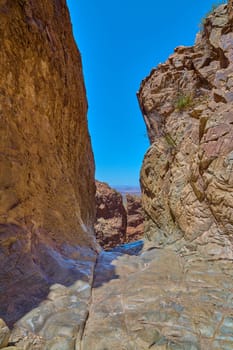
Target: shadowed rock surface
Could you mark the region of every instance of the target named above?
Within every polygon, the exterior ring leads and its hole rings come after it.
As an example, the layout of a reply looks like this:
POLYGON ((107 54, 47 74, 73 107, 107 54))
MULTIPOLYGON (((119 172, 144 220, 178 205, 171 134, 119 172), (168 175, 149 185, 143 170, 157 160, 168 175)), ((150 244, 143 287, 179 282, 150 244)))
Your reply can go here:
POLYGON ((58 282, 66 284, 73 283, 82 272, 77 268, 66 273, 67 268, 66 260, 84 254, 78 251, 78 245, 86 248, 87 256, 91 255, 91 249, 96 247, 93 231, 95 214, 94 197, 95 190, 94 177, 94 164, 86 118, 87 106, 80 55, 74 41, 68 11, 64 0, 40 1, 2 0, 0 4, 0 27, 1 49, 0 82, 0 262, 0 315, 10 324, 39 302, 47 293, 51 284, 58 282), (69 244, 77 249, 69 249, 69 244))

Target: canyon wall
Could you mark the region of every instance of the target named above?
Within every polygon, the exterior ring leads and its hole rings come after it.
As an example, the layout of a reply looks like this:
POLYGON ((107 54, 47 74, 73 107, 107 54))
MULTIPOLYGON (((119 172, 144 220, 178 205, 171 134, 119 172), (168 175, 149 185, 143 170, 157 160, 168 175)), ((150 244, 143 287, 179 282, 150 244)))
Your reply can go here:
MULTIPOLYGON (((80 55, 73 38, 69 14, 64 0, 48 1, 1 0, 0 5, 0 27, 1 49, 0 82, 0 244, 1 281, 0 313, 9 323, 13 322, 29 308, 37 303, 43 295, 47 293, 49 284, 74 278, 66 271, 64 260, 73 256, 79 259, 80 255, 91 255, 90 259, 94 261, 96 245, 93 232, 95 216, 95 202, 94 163, 87 123, 87 103, 80 55), (71 247, 80 246, 87 250, 86 254, 78 252, 71 247)), ((80 271, 77 267, 75 275, 80 275, 80 271)))
POLYGON ((233 258, 232 235, 233 231, 233 57, 232 8, 225 5, 221 5, 203 20, 203 28, 197 36, 195 45, 191 47, 178 46, 165 63, 158 65, 142 83, 138 94, 138 98, 145 121, 151 145, 145 156, 141 172, 142 199, 146 214, 145 233, 149 242, 156 247, 162 247, 169 246, 175 249, 191 250, 221 258, 233 258))

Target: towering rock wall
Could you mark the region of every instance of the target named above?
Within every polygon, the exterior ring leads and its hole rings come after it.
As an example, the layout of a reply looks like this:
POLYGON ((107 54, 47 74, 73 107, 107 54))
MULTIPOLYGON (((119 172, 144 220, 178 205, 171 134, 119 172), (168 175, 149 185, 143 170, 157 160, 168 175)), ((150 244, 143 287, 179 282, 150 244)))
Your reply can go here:
POLYGON ((222 4, 204 21, 202 31, 198 34, 195 45, 191 47, 178 47, 165 63, 158 65, 142 83, 138 95, 139 101, 147 127, 151 145, 145 156, 141 172, 141 181, 143 196, 143 203, 146 214, 146 221, 145 228, 147 239, 160 248, 170 244, 177 249, 185 246, 189 250, 193 249, 203 253, 221 257, 232 258, 233 209, 233 55, 232 8, 222 4))
POLYGON ((65 249, 69 244, 95 248, 93 229, 95 214, 95 204, 94 163, 86 119, 87 103, 82 71, 81 59, 73 38, 69 15, 65 0, 26 0, 0 0, 0 39, 1 43, 0 88, 0 240, 1 287, 0 304, 0 315, 10 320, 14 320, 28 308, 27 302, 32 304, 38 301, 35 296, 42 295, 48 290, 42 286, 62 280, 63 259, 58 254, 72 254, 65 249), (16 294, 22 299, 16 301, 16 294))

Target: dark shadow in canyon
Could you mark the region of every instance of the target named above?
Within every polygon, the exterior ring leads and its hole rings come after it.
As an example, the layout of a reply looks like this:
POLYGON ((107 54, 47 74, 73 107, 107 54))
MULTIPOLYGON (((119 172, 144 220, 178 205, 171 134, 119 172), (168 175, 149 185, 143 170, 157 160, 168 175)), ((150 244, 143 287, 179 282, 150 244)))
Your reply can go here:
MULTIPOLYGON (((21 318, 27 313, 36 307, 47 298, 51 286, 55 284, 60 284, 68 287, 74 284, 78 279, 87 282, 91 280, 92 273, 96 260, 96 254, 91 248, 78 246, 71 246, 66 244, 62 244, 58 247, 50 246, 41 238, 39 234, 31 236, 24 228, 11 224, 0 224, 0 264, 1 268, 0 273, 0 318, 3 318, 10 328, 21 318)), ((115 272, 115 267, 111 262, 125 254, 134 255, 138 255, 142 249, 143 245, 142 240, 128 245, 115 247, 112 251, 100 253, 96 266, 94 286, 96 288, 109 281, 118 277, 115 272)))
POLYGON ((71 246, 67 244, 54 245, 46 244, 45 240, 40 233, 32 234, 21 227, 12 224, 2 225, 0 227, 0 264, 1 268, 0 273, 0 318, 3 318, 10 328, 11 326, 28 312, 39 305, 48 295, 51 286, 57 283, 68 287, 72 285, 75 281, 80 280, 88 282, 90 280, 96 259, 96 254, 91 248, 78 246, 71 246))

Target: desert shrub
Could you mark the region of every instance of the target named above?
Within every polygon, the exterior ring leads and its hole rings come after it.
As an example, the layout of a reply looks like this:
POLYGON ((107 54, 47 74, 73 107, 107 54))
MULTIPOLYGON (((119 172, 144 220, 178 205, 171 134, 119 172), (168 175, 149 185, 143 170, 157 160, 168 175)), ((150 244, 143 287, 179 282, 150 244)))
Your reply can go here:
POLYGON ((182 93, 178 95, 175 101, 175 108, 179 111, 180 111, 184 110, 188 108, 192 105, 193 101, 192 95, 190 94, 182 93))
POLYGON ((175 148, 176 146, 176 144, 174 140, 170 134, 169 133, 165 133, 167 134, 164 134, 164 137, 170 147, 175 148))
POLYGON ((211 8, 205 15, 201 20, 199 26, 200 30, 203 30, 206 20, 219 6, 223 4, 225 4, 228 2, 225 0, 220 0, 217 2, 213 3, 211 8))

